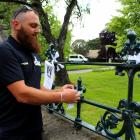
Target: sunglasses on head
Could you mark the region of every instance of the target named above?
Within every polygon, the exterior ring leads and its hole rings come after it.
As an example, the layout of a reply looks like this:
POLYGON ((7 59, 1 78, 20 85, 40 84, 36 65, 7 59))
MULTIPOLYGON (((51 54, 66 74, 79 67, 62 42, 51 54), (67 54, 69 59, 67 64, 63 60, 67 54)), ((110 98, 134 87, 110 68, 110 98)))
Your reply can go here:
POLYGON ((32 8, 26 5, 25 5, 19 9, 16 10, 13 16, 13 20, 14 19, 21 13, 24 13, 28 11, 34 11, 32 8))

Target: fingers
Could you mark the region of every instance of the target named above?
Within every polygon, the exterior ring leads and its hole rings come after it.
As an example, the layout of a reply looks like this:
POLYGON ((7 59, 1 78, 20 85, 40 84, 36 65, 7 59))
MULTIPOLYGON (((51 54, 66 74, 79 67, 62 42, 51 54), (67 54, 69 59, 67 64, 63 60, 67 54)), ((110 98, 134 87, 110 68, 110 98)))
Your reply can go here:
POLYGON ((74 85, 71 84, 67 84, 63 86, 63 89, 68 89, 66 88, 70 89, 74 89, 74 85))
POLYGON ((67 88, 74 89, 74 85, 70 84, 66 85, 69 87, 67 88))
POLYGON ((63 96, 63 98, 65 103, 77 103, 80 99, 80 93, 77 92, 77 90, 71 89, 64 89, 63 93, 64 91, 63 96))
POLYGON ((80 99, 80 94, 76 91, 78 90, 74 90, 74 97, 75 95, 74 99, 74 103, 77 103, 80 99))
POLYGON ((80 97, 77 97, 74 102, 74 103, 78 103, 79 100, 80 102, 80 97))
POLYGON ((75 95, 74 99, 74 103, 77 103, 80 99, 80 93, 77 92, 77 90, 73 90, 74 92, 74 97, 75 95))
POLYGON ((79 101, 80 99, 80 94, 78 92, 76 95, 76 101, 79 101))

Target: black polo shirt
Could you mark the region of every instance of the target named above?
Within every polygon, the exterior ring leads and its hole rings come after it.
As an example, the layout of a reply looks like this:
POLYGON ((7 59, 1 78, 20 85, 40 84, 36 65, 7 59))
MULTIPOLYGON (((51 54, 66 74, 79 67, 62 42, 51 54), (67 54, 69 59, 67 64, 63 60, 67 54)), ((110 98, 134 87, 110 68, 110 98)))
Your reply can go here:
POLYGON ((19 103, 7 88, 7 85, 20 80, 24 80, 26 84, 27 85, 35 88, 40 89, 40 83, 41 75, 40 62, 39 58, 36 54, 27 52, 15 39, 10 36, 7 41, 1 44, 0 47, 0 136, 6 136, 27 135, 32 134, 34 133, 42 130, 42 121, 41 110, 40 106, 36 105, 31 105, 27 104, 19 103))

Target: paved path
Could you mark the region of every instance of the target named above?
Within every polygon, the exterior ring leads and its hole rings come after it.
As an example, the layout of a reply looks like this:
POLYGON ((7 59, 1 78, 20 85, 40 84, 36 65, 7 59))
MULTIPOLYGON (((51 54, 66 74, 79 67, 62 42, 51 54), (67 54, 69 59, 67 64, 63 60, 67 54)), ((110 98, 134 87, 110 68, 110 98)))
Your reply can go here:
MULTIPOLYGON (((90 69, 86 69, 76 70, 72 70, 68 71, 68 74, 81 73, 85 73, 95 71, 100 71, 113 70, 115 68, 113 67, 109 66, 111 67, 100 68, 90 69)), ((44 73, 42 73, 42 76, 44 76, 44 73)))
POLYGON ((96 68, 91 69, 87 69, 75 70, 68 71, 68 74, 79 73, 85 73, 95 71, 102 71, 113 70, 115 68, 113 67, 110 66, 110 67, 96 68))
POLYGON ((50 114, 43 108, 42 107, 43 121, 44 125, 43 140, 108 140, 104 138, 84 128, 83 127, 80 131, 76 131, 73 126, 73 122, 72 124, 71 122, 66 120, 59 116, 54 114, 50 114))
POLYGON ((74 70, 68 71, 68 74, 79 73, 83 73, 92 72, 94 70, 92 69, 83 69, 81 70, 74 70))

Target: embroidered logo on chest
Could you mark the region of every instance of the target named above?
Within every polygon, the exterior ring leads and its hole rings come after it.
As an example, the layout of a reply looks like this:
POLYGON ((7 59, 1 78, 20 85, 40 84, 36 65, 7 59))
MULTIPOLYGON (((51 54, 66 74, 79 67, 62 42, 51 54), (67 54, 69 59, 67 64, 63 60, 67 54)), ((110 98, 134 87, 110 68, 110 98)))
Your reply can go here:
POLYGON ((26 62, 22 62, 24 63, 21 63, 21 65, 28 65, 30 63, 26 62))
POLYGON ((39 62, 36 57, 37 56, 34 56, 34 62, 35 66, 41 66, 40 60, 39 62))

